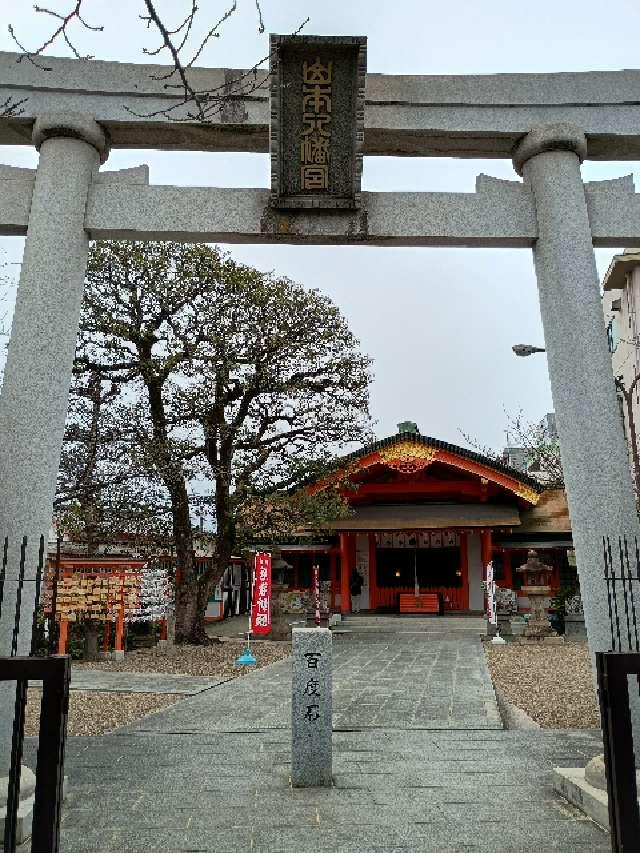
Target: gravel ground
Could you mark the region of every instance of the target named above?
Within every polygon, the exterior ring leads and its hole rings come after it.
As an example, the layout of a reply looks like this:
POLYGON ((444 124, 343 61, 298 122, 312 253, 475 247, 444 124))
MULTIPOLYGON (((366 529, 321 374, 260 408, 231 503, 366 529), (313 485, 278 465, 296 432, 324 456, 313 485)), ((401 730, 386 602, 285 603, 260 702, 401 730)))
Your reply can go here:
POLYGON ((600 719, 594 688, 590 659, 586 643, 566 643, 561 646, 534 647, 510 643, 501 647, 487 644, 485 648, 492 677, 495 684, 512 704, 523 710, 544 728, 600 728, 600 719))
MULTIPOLYGON (((234 660, 243 651, 244 643, 240 640, 226 640, 223 642, 205 646, 175 646, 171 654, 161 654, 152 649, 139 649, 126 653, 123 661, 103 660, 88 662, 81 661, 72 663, 74 668, 88 668, 106 671, 165 673, 195 676, 210 676, 231 677, 245 675, 253 669, 235 665, 234 660)), ((291 644, 282 642, 261 642, 252 644, 252 650, 257 659, 257 668, 282 660, 291 654, 291 644)))
MULTIPOLYGON (((187 697, 183 695, 136 694, 81 691, 72 690, 70 696, 67 734, 73 736, 100 735, 137 720, 152 712, 160 710, 187 697)), ((30 736, 37 736, 39 727, 41 691, 35 688, 28 691, 28 695, 25 726, 25 733, 30 736)))
MULTIPOLYGON (((87 668, 108 671, 163 673, 194 676, 236 677, 245 675, 253 669, 235 665, 234 661, 244 647, 243 641, 226 641, 212 646, 176 646, 171 655, 159 654, 151 649, 141 649, 127 652, 123 661, 100 660, 93 662, 73 662, 73 668, 87 668)), ((175 694, 117 693, 71 690, 68 723, 68 736, 101 735, 189 697, 175 694)), ((285 658, 291 654, 291 643, 260 642, 252 645, 258 668, 285 658)), ((41 692, 37 689, 29 689, 28 696, 25 731, 30 737, 38 734, 41 692)))

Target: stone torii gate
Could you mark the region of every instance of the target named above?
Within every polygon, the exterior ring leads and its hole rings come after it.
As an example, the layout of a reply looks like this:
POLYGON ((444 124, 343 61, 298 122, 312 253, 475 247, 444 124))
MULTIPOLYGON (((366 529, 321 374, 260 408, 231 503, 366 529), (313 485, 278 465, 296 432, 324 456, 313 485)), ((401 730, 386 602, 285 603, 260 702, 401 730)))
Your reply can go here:
MULTIPOLYGON (((0 405, 0 541, 9 536, 9 568, 16 566, 21 537, 29 536, 28 572, 32 574, 38 537, 49 529, 90 239, 111 239, 389 246, 519 247, 533 249, 548 361, 591 652, 610 648, 610 634, 602 563, 602 535, 636 534, 638 526, 628 461, 607 346, 593 246, 640 246, 640 201, 631 178, 584 184, 579 167, 584 159, 640 159, 640 71, 472 76, 366 76, 361 153, 367 155, 442 156, 510 158, 523 181, 505 181, 479 176, 475 193, 362 193, 357 208, 331 211, 309 209, 285 210, 270 205, 270 189, 149 186, 147 166, 114 172, 99 170, 111 148, 268 152, 270 141, 270 105, 268 88, 245 97, 230 95, 210 126, 170 121, 160 112, 180 100, 161 86, 164 67, 47 58, 48 73, 0 53, 0 103, 8 96, 25 100, 21 117, 0 119, 0 144, 34 145, 41 153, 36 171, 0 166, 0 235, 27 235, 0 405)), ((198 89, 229 90, 244 71, 196 69, 194 84, 198 89)), ((0 655, 9 653, 14 607, 9 586, 0 624, 0 655)), ((25 584, 19 653, 26 653, 33 608, 33 584, 25 584)), ((0 778, 6 773, 10 697, 5 696, 0 712, 0 778)))

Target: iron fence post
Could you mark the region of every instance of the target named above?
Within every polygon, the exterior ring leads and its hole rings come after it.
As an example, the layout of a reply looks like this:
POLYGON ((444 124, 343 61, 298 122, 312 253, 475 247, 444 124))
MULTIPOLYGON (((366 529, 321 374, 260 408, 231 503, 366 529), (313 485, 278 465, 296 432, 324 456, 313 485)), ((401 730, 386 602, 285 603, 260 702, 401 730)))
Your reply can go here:
POLYGON ((597 652, 596 663, 604 747, 604 757, 608 799, 609 820, 613 853, 630 853, 637 850, 640 836, 640 812, 638 806, 632 724, 629 704, 628 675, 640 673, 640 657, 637 653, 615 652, 597 652))
POLYGON ((32 853, 58 853, 64 778, 64 758, 66 735, 70 673, 70 656, 56 656, 49 659, 51 665, 43 676, 43 692, 38 755, 36 771, 36 783, 32 843, 32 853))

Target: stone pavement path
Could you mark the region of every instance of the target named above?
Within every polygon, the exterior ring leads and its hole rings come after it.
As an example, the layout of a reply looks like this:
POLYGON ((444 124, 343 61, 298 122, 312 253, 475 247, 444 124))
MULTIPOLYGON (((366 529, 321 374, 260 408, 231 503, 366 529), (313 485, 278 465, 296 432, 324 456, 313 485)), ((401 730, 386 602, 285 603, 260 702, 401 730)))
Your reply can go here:
POLYGON ((447 729, 501 729, 502 725, 492 684, 481 643, 473 637, 423 641, 414 637, 359 635, 351 636, 345 635, 334 642, 334 726, 345 728, 373 727, 447 729))
MULTIPOLYGON (((333 654, 333 693, 334 729, 392 728, 463 729, 501 729, 502 725, 481 643, 474 637, 422 641, 397 635, 345 635, 334 637, 333 654)), ((246 731, 290 727, 290 695, 291 661, 288 659, 266 667, 250 677, 230 681, 215 690, 190 701, 187 715, 181 702, 161 714, 146 717, 133 727, 140 731, 199 733, 213 731, 246 731)))
POLYGON ((290 662, 284 661, 192 697, 114 734, 97 738, 69 738, 66 769, 71 785, 62 820, 62 852, 129 851, 248 853, 384 853, 416 851, 494 853, 608 851, 609 837, 551 791, 551 768, 583 764, 601 749, 599 733, 546 731, 512 732, 499 729, 487 694, 486 669, 477 640, 421 641, 359 637, 335 641, 335 670, 338 731, 334 732, 334 788, 297 790, 290 788, 290 733, 288 729, 290 662))

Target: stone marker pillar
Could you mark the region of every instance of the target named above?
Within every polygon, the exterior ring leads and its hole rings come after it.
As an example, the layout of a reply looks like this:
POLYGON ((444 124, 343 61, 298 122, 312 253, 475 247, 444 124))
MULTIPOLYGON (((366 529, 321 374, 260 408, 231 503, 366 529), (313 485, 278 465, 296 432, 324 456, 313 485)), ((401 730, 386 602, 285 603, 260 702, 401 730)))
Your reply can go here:
POLYGON ((332 786, 332 674, 331 667, 332 637, 329 629, 317 628, 294 628, 292 632, 293 649, 292 718, 292 786, 297 787, 309 787, 332 786))
MULTIPOLYGON (((11 580, 17 576, 22 536, 28 537, 24 588, 22 592, 18 655, 29 654, 34 604, 34 581, 40 536, 48 537, 64 428, 88 254, 88 237, 84 229, 85 208, 92 177, 106 151, 105 135, 90 115, 67 112, 42 115, 35 123, 32 140, 40 153, 30 211, 27 235, 0 402, 0 542, 9 537, 7 580, 0 624, 0 655, 10 654, 15 612, 16 586, 11 580)), ((0 806, 10 760, 10 744, 15 688, 0 685, 0 806)))
POLYGON ((554 404, 590 652, 603 651, 612 647, 603 561, 602 537, 607 535, 614 538, 640 535, 626 447, 612 374, 586 200, 579 166, 586 153, 586 138, 580 130, 566 123, 535 128, 521 141, 514 154, 514 166, 531 188, 536 206, 538 237, 533 251, 554 404))

